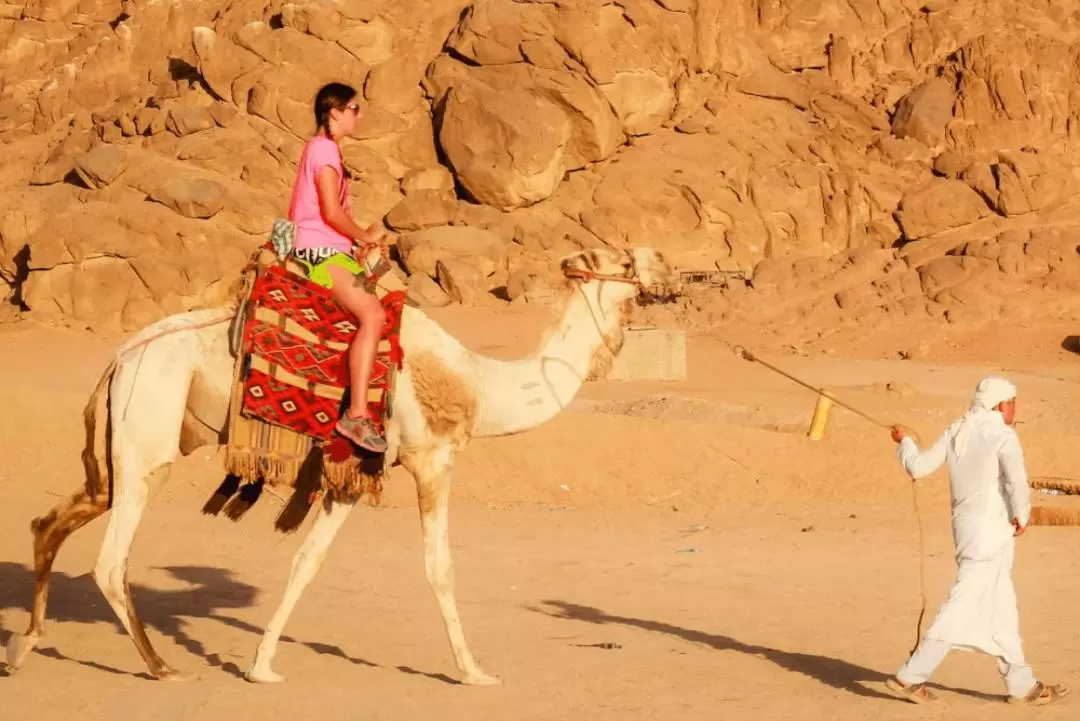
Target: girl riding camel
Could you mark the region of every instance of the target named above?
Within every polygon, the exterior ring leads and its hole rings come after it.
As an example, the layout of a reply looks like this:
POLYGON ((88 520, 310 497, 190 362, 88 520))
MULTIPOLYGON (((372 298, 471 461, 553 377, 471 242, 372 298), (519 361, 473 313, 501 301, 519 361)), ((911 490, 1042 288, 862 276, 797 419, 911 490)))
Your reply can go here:
POLYGON ((376 297, 365 290, 364 281, 365 272, 357 257, 363 258, 382 241, 383 229, 377 224, 363 228, 352 219, 348 181, 345 175, 339 141, 355 132, 361 114, 354 88, 340 83, 331 83, 318 90, 313 107, 318 131, 304 146, 291 198, 289 219, 295 225, 294 256, 307 267, 309 280, 331 290, 334 298, 357 318, 359 329, 352 340, 348 353, 350 380, 350 404, 336 426, 338 432, 361 447, 376 453, 386 452, 387 443, 378 431, 367 404, 368 388, 377 347, 385 320, 384 310, 376 297))

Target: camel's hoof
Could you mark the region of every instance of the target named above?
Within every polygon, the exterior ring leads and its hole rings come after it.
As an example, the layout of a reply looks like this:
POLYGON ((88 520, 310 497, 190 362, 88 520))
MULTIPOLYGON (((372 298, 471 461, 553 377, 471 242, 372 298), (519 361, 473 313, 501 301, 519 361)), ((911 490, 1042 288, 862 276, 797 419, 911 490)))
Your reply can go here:
POLYGON ((19 669, 23 665, 35 646, 37 641, 37 637, 29 635, 13 634, 10 640, 6 652, 6 668, 9 673, 13 673, 19 669))
POLYGON ((252 667, 245 674, 245 679, 252 683, 271 684, 277 684, 285 682, 286 678, 269 668, 252 667))
POLYGON ((497 686, 502 684, 502 679, 496 676, 492 676, 482 673, 469 674, 463 678, 462 683, 466 685, 477 686, 497 686))
POLYGON ((165 669, 154 677, 158 680, 176 682, 192 681, 196 679, 196 676, 192 674, 182 673, 172 669, 165 669))

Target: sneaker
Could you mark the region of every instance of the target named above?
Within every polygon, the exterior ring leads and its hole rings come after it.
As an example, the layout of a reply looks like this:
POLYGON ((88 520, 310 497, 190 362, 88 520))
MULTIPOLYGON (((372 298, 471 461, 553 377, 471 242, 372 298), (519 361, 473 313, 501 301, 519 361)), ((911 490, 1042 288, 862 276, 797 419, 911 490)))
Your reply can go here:
POLYGON ((387 443, 377 431, 373 421, 368 417, 352 418, 346 414, 341 417, 336 426, 336 431, 347 438, 360 447, 375 453, 384 453, 387 449, 387 443))

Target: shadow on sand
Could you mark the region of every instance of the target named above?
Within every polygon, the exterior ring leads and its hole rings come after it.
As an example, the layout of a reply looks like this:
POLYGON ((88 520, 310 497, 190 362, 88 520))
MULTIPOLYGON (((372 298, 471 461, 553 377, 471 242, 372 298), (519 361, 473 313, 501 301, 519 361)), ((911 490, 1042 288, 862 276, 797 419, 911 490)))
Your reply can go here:
MULTIPOLYGON (((264 629, 222 613, 230 610, 252 607, 259 594, 258 588, 237 580, 230 571, 206 566, 173 566, 161 568, 176 580, 188 583, 190 587, 180 590, 161 590, 146 586, 132 585, 132 596, 140 617, 148 628, 168 637, 189 652, 205 660, 210 666, 242 678, 243 670, 206 649, 202 642, 187 633, 185 618, 206 618, 254 635, 252 652, 264 629)), ((91 624, 111 623, 118 633, 126 633, 90 575, 73 576, 53 571, 47 616, 46 635, 35 652, 50 658, 75 662, 87 667, 115 674, 151 678, 146 672, 134 674, 96 662, 70 658, 57 649, 48 645, 48 624, 57 622, 91 624)), ((23 565, 10 562, 0 562, 0 609, 21 608, 29 612, 32 600, 33 571, 23 565)), ((283 634, 281 642, 300 644, 321 655, 333 656, 361 666, 380 667, 375 663, 349 656, 341 647, 319 642, 301 642, 283 634)), ((458 682, 442 674, 430 674, 402 666, 399 671, 453 684, 458 682)), ((0 616, 0 645, 7 647, 15 630, 6 626, 10 621, 0 616)), ((138 662, 138 655, 132 645, 132 658, 138 662)), ((5 675, 0 664, 0 676, 5 675)))
MULTIPOLYGON (((877 691, 871 686, 884 687, 887 674, 842 660, 825 656, 786 651, 759 645, 747 644, 728 636, 700 631, 658 621, 611 615, 597 608, 558 600, 547 600, 539 607, 530 610, 556 618, 584 622, 599 625, 620 625, 676 637, 685 641, 721 651, 730 651, 764 659, 788 671, 804 675, 830 687, 866 698, 898 699, 885 691, 877 691)), ((1003 697, 967 690, 936 686, 941 689, 983 700, 1001 702, 1003 697)))

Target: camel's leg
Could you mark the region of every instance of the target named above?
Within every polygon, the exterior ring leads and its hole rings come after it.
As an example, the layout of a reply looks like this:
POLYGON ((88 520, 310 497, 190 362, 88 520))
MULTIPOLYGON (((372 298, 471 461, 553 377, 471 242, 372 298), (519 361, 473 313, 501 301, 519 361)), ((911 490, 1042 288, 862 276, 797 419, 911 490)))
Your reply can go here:
POLYGON ((463 683, 471 685, 498 685, 501 680, 482 671, 468 648, 454 596, 454 566, 449 546, 448 523, 448 505, 450 490, 450 475, 449 470, 452 454, 448 447, 424 454, 413 453, 402 457, 402 463, 416 478, 422 529, 424 534, 426 576, 439 605, 457 668, 463 675, 463 683))
MULTIPOLYGON (((123 464, 119 464, 114 491, 115 495, 111 517, 93 574, 101 591, 134 642, 150 673, 156 679, 177 680, 185 678, 169 666, 155 651, 135 610, 127 577, 129 555, 134 538, 150 494, 150 479, 126 475, 123 464)), ((155 475, 160 478, 167 474, 167 468, 160 468, 155 475)))
POLYGON ((329 511, 320 506, 315 520, 304 542, 294 556, 290 576, 280 604, 270 621, 258 646, 252 664, 244 675, 247 680, 257 683, 280 683, 286 679, 271 669, 280 636, 292 611, 303 592, 322 566, 331 543, 354 507, 354 503, 330 502, 329 511))
POLYGON ((24 636, 12 638, 7 651, 7 667, 11 673, 22 665, 44 632, 44 626, 52 566, 61 545, 70 535, 105 512, 108 507, 108 496, 103 494, 92 497, 84 490, 75 494, 67 501, 57 506, 46 516, 33 520, 35 573, 34 593, 30 624, 24 636))
POLYGON ((167 479, 171 463, 178 457, 181 432, 192 374, 191 358, 184 352, 178 352, 165 344, 147 346, 145 356, 135 355, 141 362, 121 363, 111 385, 111 452, 113 475, 113 505, 110 519, 93 573, 98 586, 132 640, 154 678, 174 680, 184 678, 168 665, 155 651, 135 610, 127 577, 130 551, 142 516, 150 498, 152 487, 159 489, 167 479))

